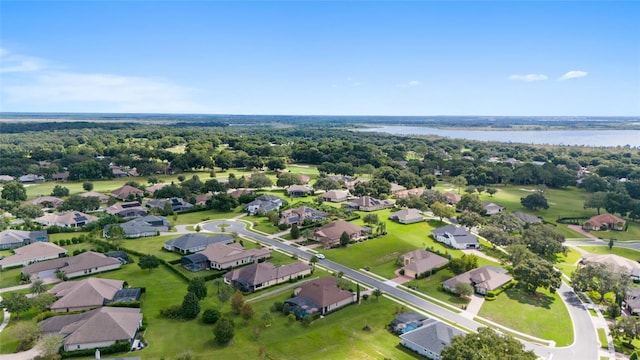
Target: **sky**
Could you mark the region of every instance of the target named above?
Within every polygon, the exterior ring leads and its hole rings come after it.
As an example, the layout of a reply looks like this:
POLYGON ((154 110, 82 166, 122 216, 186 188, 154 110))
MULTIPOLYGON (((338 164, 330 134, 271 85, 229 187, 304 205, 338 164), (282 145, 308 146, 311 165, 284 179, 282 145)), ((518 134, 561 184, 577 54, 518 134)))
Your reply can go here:
POLYGON ((252 1, 85 1, 1 1, 0 6, 0 112, 200 113, 225 114, 334 115, 367 115, 622 116, 640 116, 640 1, 468 1, 372 1, 252 1))

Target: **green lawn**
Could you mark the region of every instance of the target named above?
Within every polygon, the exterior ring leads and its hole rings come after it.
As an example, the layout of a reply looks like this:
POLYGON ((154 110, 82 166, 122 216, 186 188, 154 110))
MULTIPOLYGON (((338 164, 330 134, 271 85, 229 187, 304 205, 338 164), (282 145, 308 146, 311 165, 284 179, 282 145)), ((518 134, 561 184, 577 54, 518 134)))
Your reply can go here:
POLYGON ((601 348, 603 348, 607 349, 608 347, 608 343, 606 334, 605 329, 601 328, 598 328, 597 330, 598 334, 598 338, 600 342, 601 346, 601 348))
POLYGON ((18 267, 0 271, 0 288, 10 287, 20 285, 20 275, 22 268, 18 267))
POLYGON ((552 294, 545 290, 539 290, 535 296, 525 293, 516 287, 503 291, 494 301, 485 301, 479 313, 480 316, 518 331, 547 340, 554 340, 557 346, 566 346, 573 342, 573 332, 572 323, 568 311, 557 293, 552 294))
POLYGON ((554 266, 558 268, 566 275, 570 277, 572 273, 576 270, 577 266, 575 265, 578 260, 582 257, 580 252, 570 247, 567 247, 567 255, 562 255, 558 256, 558 262, 554 266))
POLYGON ((465 305, 469 303, 469 299, 465 298, 461 298, 444 290, 439 290, 440 284, 445 281, 454 276, 454 275, 449 269, 444 269, 431 276, 421 279, 413 280, 403 285, 410 287, 409 286, 422 293, 437 299, 456 306, 465 305))
POLYGON ((275 226, 271 223, 267 217, 253 216, 247 216, 242 219, 249 221, 253 223, 253 229, 264 233, 271 234, 275 234, 284 231, 275 226))
POLYGON ((636 250, 627 248, 618 247, 614 246, 611 250, 606 246, 581 246, 579 247, 591 253, 600 254, 614 254, 637 262, 640 258, 640 252, 636 250))
POLYGON ((602 239, 612 239, 624 241, 627 240, 640 240, 640 223, 633 221, 627 219, 628 227, 627 231, 591 231, 590 233, 602 239))
POLYGON ((195 224, 203 221, 221 219, 229 219, 237 216, 243 213, 242 207, 240 206, 231 212, 221 212, 213 210, 207 210, 195 212, 186 213, 182 214, 177 214, 177 218, 175 221, 171 215, 167 217, 173 226, 180 225, 195 224))

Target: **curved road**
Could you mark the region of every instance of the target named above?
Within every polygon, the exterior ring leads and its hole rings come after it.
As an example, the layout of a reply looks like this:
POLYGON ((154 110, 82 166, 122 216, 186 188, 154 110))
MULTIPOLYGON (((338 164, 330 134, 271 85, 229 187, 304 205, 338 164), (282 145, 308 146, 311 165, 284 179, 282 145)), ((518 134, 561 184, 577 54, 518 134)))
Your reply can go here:
MULTIPOLYGON (((574 331, 574 343, 566 347, 549 347, 524 341, 526 348, 533 350, 541 357, 549 359, 580 360, 599 359, 597 334, 589 313, 577 296, 570 287, 563 283, 559 290, 559 294, 563 297, 572 318, 574 331)), ((484 325, 463 316, 412 294, 396 288, 381 281, 325 258, 319 262, 324 266, 337 272, 342 272, 347 276, 361 283, 380 290, 437 316, 448 320, 470 330, 476 330, 484 325)), ((245 222, 233 220, 213 220, 200 224, 204 231, 221 232, 220 224, 227 225, 226 232, 234 232, 295 255, 301 259, 308 260, 314 255, 297 248, 248 230, 245 222)))

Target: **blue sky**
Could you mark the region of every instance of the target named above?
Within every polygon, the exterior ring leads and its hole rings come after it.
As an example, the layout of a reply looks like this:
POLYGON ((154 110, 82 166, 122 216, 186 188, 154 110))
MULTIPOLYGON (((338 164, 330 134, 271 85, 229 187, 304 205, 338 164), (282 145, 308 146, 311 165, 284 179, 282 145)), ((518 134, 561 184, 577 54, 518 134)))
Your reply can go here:
POLYGON ((640 116, 640 2, 541 2, 453 1, 363 2, 263 1, 249 2, 181 1, 46 2, 1 0, 0 5, 0 112, 117 112, 346 115, 483 115, 640 116))

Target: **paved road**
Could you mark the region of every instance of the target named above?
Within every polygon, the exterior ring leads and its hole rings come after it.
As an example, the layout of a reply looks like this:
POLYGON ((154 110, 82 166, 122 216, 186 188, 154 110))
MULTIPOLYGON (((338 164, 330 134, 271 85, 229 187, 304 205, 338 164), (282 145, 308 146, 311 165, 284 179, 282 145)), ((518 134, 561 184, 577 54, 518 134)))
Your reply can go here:
MULTIPOLYGON (((524 342, 526 347, 535 351, 539 356, 550 359, 574 360, 581 360, 598 359, 598 353, 596 332, 589 313, 572 290, 564 283, 558 291, 567 304, 573 322, 576 340, 571 346, 559 348, 524 342)), ((454 312, 391 285, 327 259, 319 261, 321 265, 338 272, 342 272, 347 276, 363 284, 380 290, 437 316, 456 323, 460 326, 472 330, 476 330, 483 325, 454 312)), ((301 259, 308 260, 314 255, 297 248, 246 229, 246 224, 240 221, 227 220, 223 222, 228 225, 227 232, 235 232, 295 255, 301 259)), ((224 221, 214 220, 201 224, 202 230, 220 232, 219 225, 224 221)))

